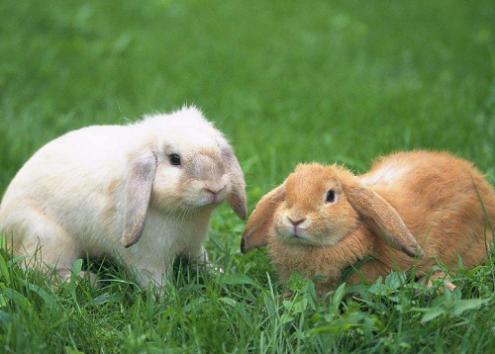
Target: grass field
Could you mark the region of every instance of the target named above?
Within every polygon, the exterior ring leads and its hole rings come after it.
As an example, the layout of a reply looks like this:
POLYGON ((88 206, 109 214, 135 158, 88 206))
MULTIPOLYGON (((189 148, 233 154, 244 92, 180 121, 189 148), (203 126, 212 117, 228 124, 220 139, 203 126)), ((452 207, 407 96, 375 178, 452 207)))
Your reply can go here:
MULTIPOLYGON (((0 10, 0 194, 26 159, 40 146, 68 130, 92 124, 120 123, 135 120, 144 113, 173 110, 186 103, 195 103, 231 139, 246 174, 250 206, 288 174, 299 161, 340 162, 358 172, 366 170, 375 156, 396 150, 421 148, 447 150, 474 161, 495 183, 495 5, 492 0, 465 1, 284 1, 154 0, 144 1, 2 0, 0 10)), ((225 205, 214 213, 207 247, 214 263, 224 268, 225 275, 197 270, 181 263, 160 300, 139 289, 123 269, 108 263, 87 262, 107 281, 96 290, 83 281, 73 281, 54 291, 48 280, 38 274, 21 272, 7 255, 0 256, 0 353, 221 353, 310 353, 317 352, 406 353, 495 353, 495 260, 453 277, 459 288, 451 294, 417 285, 402 274, 394 274, 372 286, 342 287, 320 303, 315 301, 312 283, 295 278, 291 285, 295 295, 287 300, 265 253, 261 250, 244 256, 238 251, 243 225, 225 205)))

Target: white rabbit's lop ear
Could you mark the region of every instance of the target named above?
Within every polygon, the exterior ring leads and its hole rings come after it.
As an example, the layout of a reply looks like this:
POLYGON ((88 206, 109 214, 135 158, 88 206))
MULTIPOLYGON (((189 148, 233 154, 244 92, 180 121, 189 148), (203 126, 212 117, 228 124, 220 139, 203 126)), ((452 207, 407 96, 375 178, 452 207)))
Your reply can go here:
POLYGON ((138 242, 142 234, 148 208, 150 201, 157 164, 156 156, 149 150, 131 158, 129 162, 125 184, 124 219, 124 228, 121 241, 125 248, 129 247, 138 242))
POLYGON ((231 147, 226 141, 221 146, 222 155, 226 171, 230 177, 231 189, 227 197, 227 202, 236 214, 244 221, 247 217, 247 200, 245 186, 246 186, 243 173, 239 163, 231 147))
POLYGON ((358 182, 354 181, 350 183, 343 183, 344 191, 347 198, 352 206, 363 219, 370 229, 378 236, 384 239, 390 246, 403 252, 411 257, 423 257, 424 253, 414 237, 411 233, 394 207, 374 191, 364 186, 358 182))

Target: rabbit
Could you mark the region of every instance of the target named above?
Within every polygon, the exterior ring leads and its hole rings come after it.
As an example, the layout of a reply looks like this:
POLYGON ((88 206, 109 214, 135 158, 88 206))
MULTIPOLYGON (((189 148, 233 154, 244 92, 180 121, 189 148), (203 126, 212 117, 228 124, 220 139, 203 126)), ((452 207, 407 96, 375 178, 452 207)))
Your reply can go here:
POLYGON ((432 266, 439 262, 455 273, 460 258, 464 267, 472 267, 481 264, 487 256, 493 237, 495 221, 495 191, 471 163, 444 152, 413 151, 395 153, 377 160, 368 173, 358 176, 340 165, 324 166, 316 163, 300 164, 284 182, 262 198, 249 218, 242 237, 241 248, 243 252, 268 245, 270 257, 283 283, 296 271, 308 278, 322 276, 316 282, 317 292, 321 294, 333 289, 341 282, 355 284, 363 281, 372 282, 394 270, 408 270, 415 266, 418 278, 429 281, 434 278, 443 278, 448 289, 453 290, 456 286, 441 272, 433 272, 432 266), (345 278, 345 274, 353 267, 355 271, 345 278))
POLYGON ((140 121, 126 125, 92 126, 70 132, 50 142, 38 150, 23 166, 7 188, 0 206, 0 233, 7 238, 7 249, 15 256, 26 256, 26 267, 45 269, 56 269, 63 278, 68 278, 73 261, 84 255, 114 257, 136 273, 138 285, 145 287, 152 283, 161 286, 176 256, 185 255, 208 263, 208 257, 203 243, 206 239, 210 214, 219 204, 226 200, 235 213, 243 220, 247 215, 244 176, 238 161, 226 138, 194 107, 184 107, 172 113, 146 116, 140 121))

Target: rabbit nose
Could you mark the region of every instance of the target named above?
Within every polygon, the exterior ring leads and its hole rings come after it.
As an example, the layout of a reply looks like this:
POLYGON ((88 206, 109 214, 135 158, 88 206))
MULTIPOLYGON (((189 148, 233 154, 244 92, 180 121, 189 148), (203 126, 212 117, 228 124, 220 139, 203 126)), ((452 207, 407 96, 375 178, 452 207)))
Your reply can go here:
POLYGON ((294 220, 289 217, 286 218, 289 220, 289 221, 293 226, 297 226, 303 223, 306 219, 307 218, 301 218, 297 220, 294 220))
POLYGON ((225 186, 223 186, 219 188, 217 187, 205 187, 204 190, 209 193, 210 193, 215 196, 219 194, 219 193, 225 189, 225 186))

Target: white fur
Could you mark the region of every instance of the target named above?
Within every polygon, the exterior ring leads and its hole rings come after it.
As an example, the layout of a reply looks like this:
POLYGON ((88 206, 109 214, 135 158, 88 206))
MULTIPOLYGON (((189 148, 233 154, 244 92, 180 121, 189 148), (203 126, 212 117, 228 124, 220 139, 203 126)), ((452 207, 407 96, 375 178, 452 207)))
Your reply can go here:
POLYGON ((208 194, 202 190, 207 183, 224 183, 227 187, 220 200, 224 200, 231 183, 228 174, 210 181, 192 181, 183 192, 177 191, 184 171, 168 164, 167 153, 178 152, 189 158, 194 158, 203 149, 210 149, 219 155, 219 142, 227 144, 221 133, 208 122, 196 108, 187 107, 170 114, 159 114, 145 117, 142 121, 127 126, 92 126, 68 133, 40 148, 17 174, 6 191, 0 206, 0 232, 7 235, 15 254, 33 256, 39 251, 41 263, 61 271, 70 268, 73 261, 87 253, 95 255, 109 254, 119 257, 124 264, 136 270, 140 284, 145 287, 150 281, 161 282, 175 256, 181 253, 208 259, 202 245, 207 236, 209 217, 216 204, 208 205, 208 194), (146 148, 150 148, 157 152, 158 165, 153 186, 152 204, 156 193, 158 202, 149 207, 141 239, 133 246, 126 248, 121 243, 124 219, 124 186, 129 157, 146 148))

